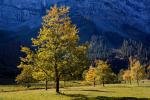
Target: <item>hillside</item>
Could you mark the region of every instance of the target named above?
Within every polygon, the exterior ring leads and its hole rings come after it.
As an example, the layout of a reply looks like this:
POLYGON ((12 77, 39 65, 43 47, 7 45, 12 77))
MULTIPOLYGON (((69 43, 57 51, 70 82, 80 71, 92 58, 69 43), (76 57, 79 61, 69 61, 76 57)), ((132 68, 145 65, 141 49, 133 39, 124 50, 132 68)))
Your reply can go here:
POLYGON ((30 45, 30 41, 31 37, 36 36, 37 33, 41 25, 41 21, 42 17, 46 14, 46 9, 55 4, 59 6, 64 5, 70 7, 70 13, 73 23, 77 25, 80 31, 79 36, 80 34, 80 42, 84 42, 90 39, 91 35, 102 35, 108 40, 112 47, 118 47, 122 43, 123 39, 132 39, 141 41, 145 44, 149 45, 150 39, 150 6, 149 8, 150 2, 147 0, 0 0, 0 64, 1 74, 4 76, 7 71, 10 72, 10 76, 16 73, 16 66, 19 62, 20 48, 21 45, 30 45))

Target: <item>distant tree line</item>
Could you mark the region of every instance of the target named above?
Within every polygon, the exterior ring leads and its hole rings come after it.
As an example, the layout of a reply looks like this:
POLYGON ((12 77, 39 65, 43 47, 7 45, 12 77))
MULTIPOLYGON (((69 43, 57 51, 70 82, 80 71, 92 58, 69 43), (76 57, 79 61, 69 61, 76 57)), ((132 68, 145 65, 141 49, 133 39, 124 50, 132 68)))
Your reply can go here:
POLYGON ((92 36, 90 41, 89 42, 90 47, 88 51, 88 53, 89 59, 94 60, 96 59, 94 58, 103 59, 110 59, 108 58, 113 56, 111 55, 114 55, 121 58, 126 59, 127 59, 132 56, 132 57, 136 57, 137 58, 144 64, 149 64, 150 62, 149 63, 150 57, 150 47, 148 47, 142 43, 142 42, 129 39, 128 40, 124 40, 121 46, 117 48, 113 48, 110 44, 106 39, 104 36, 92 36))

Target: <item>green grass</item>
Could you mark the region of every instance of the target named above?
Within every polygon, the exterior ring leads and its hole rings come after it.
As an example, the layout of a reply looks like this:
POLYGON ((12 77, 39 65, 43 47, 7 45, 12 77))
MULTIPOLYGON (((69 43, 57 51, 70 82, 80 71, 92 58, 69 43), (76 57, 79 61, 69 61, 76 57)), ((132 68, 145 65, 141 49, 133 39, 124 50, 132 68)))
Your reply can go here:
MULTIPOLYGON (((144 82, 146 83, 141 83, 141 86, 136 86, 136 84, 131 85, 127 84, 110 84, 103 87, 99 85, 95 86, 97 87, 89 86, 85 86, 71 87, 61 88, 61 93, 63 94, 59 94, 59 95, 55 93, 55 89, 50 89, 47 91, 43 90, 45 89, 33 90, 28 90, 27 88, 20 86, 0 86, 0 89, 2 89, 4 90, 0 92, 0 100, 73 100, 112 100, 135 100, 140 99, 145 100, 147 99, 146 98, 150 98, 150 82, 144 82), (127 98, 122 98, 124 97, 129 97, 127 98), (131 97, 133 98, 128 98, 131 97), (141 99, 144 98, 145 98, 145 99, 141 99)), ((34 87, 29 88, 32 89, 34 89, 34 87)))

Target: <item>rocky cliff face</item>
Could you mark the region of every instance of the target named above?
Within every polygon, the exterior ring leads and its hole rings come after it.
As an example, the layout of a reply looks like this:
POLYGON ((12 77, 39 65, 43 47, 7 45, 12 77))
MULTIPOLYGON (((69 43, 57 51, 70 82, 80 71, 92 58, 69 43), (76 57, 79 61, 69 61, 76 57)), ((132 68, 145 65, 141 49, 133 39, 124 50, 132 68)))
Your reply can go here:
POLYGON ((20 29, 18 28, 24 25, 25 25, 29 27, 37 27, 35 23, 29 22, 31 21, 40 19, 45 12, 45 8, 46 6, 42 0, 38 0, 38 2, 35 0, 30 1, 32 0, 1 0, 0 3, 0 29, 5 30, 11 30, 16 31, 20 29), (34 26, 31 25, 34 24, 34 26))
POLYGON ((89 40, 92 35, 103 35, 109 41, 112 46, 115 46, 121 44, 122 40, 126 38, 132 38, 130 39, 140 40, 148 44, 150 41, 150 1, 148 0, 0 0, 0 65, 9 67, 13 66, 15 67, 18 62, 18 57, 19 53, 20 45, 30 45, 30 38, 34 36, 38 31, 40 27, 41 23, 41 18, 45 13, 47 8, 48 8, 54 4, 56 4, 59 6, 64 5, 70 7, 70 14, 73 21, 78 27, 80 31, 80 38, 82 42, 89 40))
MULTIPOLYGON (((112 42, 112 46, 114 43, 116 46, 116 42, 121 42, 121 39, 126 38, 130 38, 132 39, 145 41, 146 37, 149 35, 150 31, 150 2, 146 0, 65 0, 64 3, 64 5, 70 6, 71 4, 71 10, 73 18, 75 16, 76 20, 77 20, 81 19, 77 17, 81 16, 80 17, 84 18, 84 21, 80 21, 80 23, 85 23, 89 22, 93 23, 94 31, 96 28, 96 32, 99 34, 102 34, 107 37, 106 38, 112 42), (119 40, 120 38, 120 41, 115 41, 116 39, 119 40)), ((57 3, 61 5, 64 2, 59 2, 57 3)), ((88 29, 91 27, 87 28, 88 29)))
POLYGON ((47 6, 45 1, 43 0, 0 0, 0 79, 2 76, 6 76, 10 77, 13 76, 17 72, 16 69, 17 69, 16 66, 19 62, 20 48, 21 45, 30 45, 31 43, 30 44, 31 37, 35 36, 35 35, 39 29, 39 28, 41 24, 41 19, 44 14, 45 14, 45 10, 47 6))
POLYGON ((90 26, 91 25, 93 29, 92 34, 110 33, 119 33, 117 34, 123 37, 132 38, 142 36, 141 33, 145 33, 146 34, 150 33, 150 17, 149 19, 150 13, 150 2, 146 0, 93 0, 31 0, 1 0, 0 3, 0 29, 2 30, 21 31, 23 26, 24 27, 28 27, 29 29, 36 28, 40 26, 41 18, 45 13, 45 9, 54 4, 61 5, 65 5, 70 7, 71 11, 71 15, 74 23, 77 24, 82 27, 82 25, 86 27, 84 29, 88 28, 87 27, 86 25, 90 26))

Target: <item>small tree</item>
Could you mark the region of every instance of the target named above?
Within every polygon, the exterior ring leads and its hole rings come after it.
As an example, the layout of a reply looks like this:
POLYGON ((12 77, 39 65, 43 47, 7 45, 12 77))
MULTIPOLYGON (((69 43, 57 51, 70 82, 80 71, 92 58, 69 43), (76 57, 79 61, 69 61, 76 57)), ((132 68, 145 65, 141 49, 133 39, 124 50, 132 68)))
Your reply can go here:
POLYGON ((131 71, 132 66, 133 67, 137 60, 135 59, 133 58, 135 57, 130 56, 129 59, 129 65, 128 69, 126 73, 127 76, 127 73, 130 77, 129 76, 130 81, 129 79, 130 84, 132 84, 132 80, 131 71))
POLYGON ((37 49, 39 50, 36 49, 36 51, 35 49, 36 53, 34 57, 34 67, 33 65, 34 68, 32 76, 39 81, 45 81, 45 90, 49 89, 48 88, 48 82, 49 80, 54 78, 52 69, 52 65, 50 64, 49 60, 47 60, 48 55, 46 51, 41 48, 37 49))
POLYGON ((97 64, 96 73, 97 80, 101 81, 99 82, 102 82, 103 86, 105 86, 105 83, 109 81, 113 74, 114 75, 113 73, 112 75, 112 71, 110 67, 107 63, 106 61, 98 60, 96 66, 97 64))
POLYGON ((121 69, 118 75, 118 81, 121 82, 124 80, 123 77, 124 73, 124 69, 121 69))
POLYGON ((52 73, 51 72, 47 73, 46 73, 40 69, 34 69, 34 71, 32 73, 32 77, 37 80, 40 81, 45 81, 45 90, 49 89, 48 88, 48 81, 52 80, 53 76, 52 78, 52 73))
POLYGON ((86 74, 86 77, 85 77, 87 81, 92 81, 93 83, 94 88, 96 84, 96 79, 95 81, 96 77, 96 73, 95 68, 92 67, 94 66, 90 66, 90 67, 86 74))
POLYGON ((86 77, 88 70, 84 70, 82 74, 82 78, 86 80, 86 77))
POLYGON ((19 74, 16 78, 17 83, 25 84, 27 87, 30 87, 30 83, 33 82, 37 81, 32 77, 33 67, 33 58, 34 54, 30 49, 26 47, 22 47, 21 50, 23 52, 27 54, 26 57, 22 57, 20 58, 21 62, 19 66, 18 67, 20 70, 21 68, 21 74, 19 74))
POLYGON ((86 71, 88 64, 89 66, 89 63, 87 55, 88 46, 87 45, 83 45, 81 46, 80 44, 80 46, 76 48, 76 51, 75 49, 72 55, 72 60, 70 59, 67 60, 67 64, 64 66, 70 66, 68 67, 62 67, 61 73, 60 74, 63 79, 76 80, 80 80, 84 78, 81 77, 84 71, 85 69, 86 71))
POLYGON ((131 85, 131 74, 130 70, 125 70, 122 77, 125 82, 127 82, 128 81, 131 85))
POLYGON ((142 78, 143 80, 146 74, 145 73, 144 66, 143 68, 139 60, 135 60, 135 62, 134 62, 132 67, 131 68, 131 76, 132 80, 136 80, 139 87, 139 82, 142 78))

